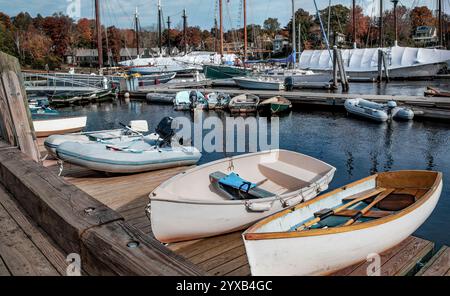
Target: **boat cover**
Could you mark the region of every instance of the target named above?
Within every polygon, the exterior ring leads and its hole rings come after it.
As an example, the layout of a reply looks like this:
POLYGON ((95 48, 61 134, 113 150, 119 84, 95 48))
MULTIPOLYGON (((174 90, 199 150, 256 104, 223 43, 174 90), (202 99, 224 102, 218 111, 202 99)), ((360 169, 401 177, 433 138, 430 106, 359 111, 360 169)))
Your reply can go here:
MULTIPOLYGON (((445 63, 450 60, 450 50, 446 50, 422 48, 399 47, 383 48, 387 53, 388 61, 390 68, 397 68, 428 64, 445 63)), ((341 50, 344 65, 348 71, 373 71, 378 69, 378 48, 365 48, 363 49, 347 49, 341 50)), ((301 55, 299 62, 300 68, 305 69, 324 70, 328 70, 332 69, 332 59, 328 50, 304 50, 301 55)))

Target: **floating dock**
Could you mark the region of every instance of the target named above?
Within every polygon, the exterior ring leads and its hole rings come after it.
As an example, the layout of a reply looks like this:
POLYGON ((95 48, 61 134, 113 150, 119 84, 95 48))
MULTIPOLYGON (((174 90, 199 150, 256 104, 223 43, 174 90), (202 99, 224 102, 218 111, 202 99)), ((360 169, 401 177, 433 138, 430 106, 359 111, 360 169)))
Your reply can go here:
POLYGON ((222 87, 218 88, 211 87, 213 82, 199 82, 196 83, 165 84, 130 93, 130 97, 136 99, 145 99, 148 93, 152 93, 175 94, 181 91, 189 91, 193 89, 200 89, 205 92, 216 92, 225 93, 234 96, 245 93, 251 93, 256 95, 263 99, 267 99, 276 96, 282 96, 292 101, 294 107, 301 108, 302 106, 325 107, 330 107, 344 110, 344 106, 345 100, 350 99, 361 98, 380 103, 385 103, 392 100, 396 101, 400 105, 404 105, 413 109, 417 118, 431 120, 450 121, 450 98, 446 97, 437 97, 417 96, 397 95, 393 96, 389 95, 377 95, 317 92, 309 91, 287 91, 243 90, 235 88, 226 88, 222 87))

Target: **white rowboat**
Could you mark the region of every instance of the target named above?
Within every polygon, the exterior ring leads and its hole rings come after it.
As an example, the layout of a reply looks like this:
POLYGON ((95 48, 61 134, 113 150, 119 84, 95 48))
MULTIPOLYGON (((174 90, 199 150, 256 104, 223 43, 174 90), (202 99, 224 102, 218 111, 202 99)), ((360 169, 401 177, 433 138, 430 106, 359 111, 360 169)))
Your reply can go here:
POLYGON ((348 185, 261 221, 244 232, 243 237, 252 275, 257 276, 280 275, 326 275, 364 260, 371 254, 379 254, 393 247, 403 241, 421 226, 430 215, 438 202, 442 189, 442 174, 437 172, 421 171, 400 171, 377 174, 348 185))
POLYGON ((149 210, 151 218, 152 232, 158 240, 165 243, 189 240, 232 232, 243 229, 259 220, 304 201, 313 198, 326 189, 334 176, 335 168, 317 159, 294 152, 283 150, 273 150, 224 159, 194 168, 172 178, 162 184, 150 194, 150 201, 149 210), (264 198, 252 199, 231 199, 216 187, 210 178, 216 172, 221 172, 225 174, 236 173, 246 180, 259 184, 258 188, 263 191, 272 194, 264 198))
POLYGON ((51 135, 60 134, 72 133, 81 131, 86 127, 87 119, 86 115, 79 117, 73 117, 43 120, 33 120, 34 127, 35 133, 37 137, 46 137, 51 135))

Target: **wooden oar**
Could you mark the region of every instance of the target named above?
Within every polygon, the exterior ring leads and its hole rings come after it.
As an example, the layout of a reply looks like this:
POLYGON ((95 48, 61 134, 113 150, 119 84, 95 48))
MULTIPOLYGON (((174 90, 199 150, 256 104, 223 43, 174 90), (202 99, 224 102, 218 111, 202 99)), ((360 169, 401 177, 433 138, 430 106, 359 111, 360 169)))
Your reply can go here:
POLYGON ((314 225, 325 219, 338 213, 356 204, 382 192, 386 190, 385 188, 376 188, 376 189, 367 193, 360 197, 355 199, 344 205, 333 210, 326 210, 317 217, 309 222, 306 223, 296 229, 296 231, 301 231, 305 229, 309 228, 314 225))
POLYGON ((121 125, 125 128, 141 137, 145 137, 144 136, 141 132, 139 132, 133 129, 129 126, 122 123, 118 123, 121 125))
POLYGON ((344 224, 341 226, 349 226, 356 222, 357 220, 363 216, 373 208, 373 207, 384 199, 388 196, 393 192, 396 190, 394 189, 388 189, 384 192, 380 193, 380 195, 371 203, 366 207, 359 212, 344 224))

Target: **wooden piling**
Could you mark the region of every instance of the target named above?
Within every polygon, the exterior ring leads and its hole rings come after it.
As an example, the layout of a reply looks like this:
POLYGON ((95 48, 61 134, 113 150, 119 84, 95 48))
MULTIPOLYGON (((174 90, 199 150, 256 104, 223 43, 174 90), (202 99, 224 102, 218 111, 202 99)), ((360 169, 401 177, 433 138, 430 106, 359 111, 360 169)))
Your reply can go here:
MULTIPOLYGON (((0 52, 0 72, 1 76, 0 91, 0 107, 1 137, 8 142, 0 140, 0 184, 17 202, 31 219, 45 231, 61 250, 68 254, 75 253, 81 255, 81 268, 91 275, 203 275, 202 271, 196 266, 172 252, 153 238, 146 236, 124 221, 123 216, 66 181, 39 163, 39 152, 33 129, 19 64, 17 59, 0 52), (18 145, 20 150, 14 147, 18 145)), ((6 219, 11 217, 0 212, 6 219)), ((0 273, 3 264, 3 260, 0 265, 0 273)), ((15 227, 11 221, 11 228, 15 227)))
POLYGON ((17 146, 27 155, 36 162, 40 162, 40 157, 31 117, 31 113, 28 107, 28 101, 25 89, 23 85, 23 80, 20 65, 17 59, 4 53, 0 52, 0 136, 13 146, 17 146))

